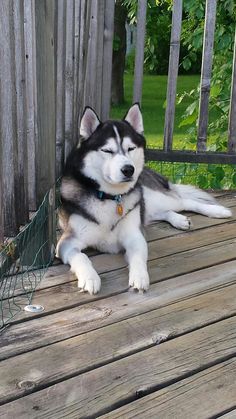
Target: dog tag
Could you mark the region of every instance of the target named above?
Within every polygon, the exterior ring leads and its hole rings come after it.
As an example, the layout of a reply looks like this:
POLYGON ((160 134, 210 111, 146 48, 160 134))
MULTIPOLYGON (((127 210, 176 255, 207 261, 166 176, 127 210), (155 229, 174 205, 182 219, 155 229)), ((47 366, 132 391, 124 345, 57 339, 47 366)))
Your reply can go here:
POLYGON ((124 215, 123 214, 123 205, 122 207, 121 203, 117 203, 117 214, 120 216, 124 215))

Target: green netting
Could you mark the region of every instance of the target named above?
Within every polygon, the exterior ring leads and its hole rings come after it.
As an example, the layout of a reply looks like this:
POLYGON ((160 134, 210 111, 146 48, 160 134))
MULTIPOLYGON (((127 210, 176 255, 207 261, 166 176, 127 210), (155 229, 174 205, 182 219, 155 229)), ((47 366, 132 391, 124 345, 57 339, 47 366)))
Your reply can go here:
POLYGON ((28 225, 12 240, 3 247, 0 253, 0 330, 9 323, 9 322, 23 307, 31 302, 34 290, 41 280, 47 268, 53 260, 55 244, 54 234, 50 234, 50 229, 52 229, 50 214, 50 192, 48 192, 39 208, 28 225))

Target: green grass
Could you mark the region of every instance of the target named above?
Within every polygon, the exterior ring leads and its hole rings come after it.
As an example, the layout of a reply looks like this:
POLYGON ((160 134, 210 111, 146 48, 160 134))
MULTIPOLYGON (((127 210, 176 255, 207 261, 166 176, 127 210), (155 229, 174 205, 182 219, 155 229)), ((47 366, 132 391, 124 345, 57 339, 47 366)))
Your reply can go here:
MULTIPOLYGON (((166 97, 167 81, 167 76, 154 76, 144 75, 143 86, 142 113, 143 113, 145 132, 145 136, 149 145, 160 148, 162 147, 164 126, 165 112, 164 105, 166 97)), ((132 103, 133 76, 126 73, 124 82, 125 92, 125 104, 118 106, 113 106, 111 114, 112 118, 119 119, 123 117, 132 103)), ((186 108, 191 102, 188 100, 184 100, 181 104, 176 107, 175 117, 174 140, 174 148, 183 147, 183 142, 186 135, 186 127, 178 127, 183 113, 186 108)), ((190 91, 197 86, 200 76, 198 75, 193 75, 189 76, 179 76, 177 88, 177 93, 180 94, 186 91, 190 91)))

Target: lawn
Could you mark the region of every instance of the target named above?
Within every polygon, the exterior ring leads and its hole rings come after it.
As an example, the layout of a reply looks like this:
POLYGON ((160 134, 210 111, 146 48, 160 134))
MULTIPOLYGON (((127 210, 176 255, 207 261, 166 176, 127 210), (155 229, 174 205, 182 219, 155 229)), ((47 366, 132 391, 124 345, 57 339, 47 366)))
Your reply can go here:
MULTIPOLYGON (((145 135, 149 145, 154 146, 159 148, 162 147, 164 126, 165 112, 164 105, 166 97, 167 81, 167 76, 150 76, 145 75, 143 82, 143 90, 142 109, 144 121, 145 135)), ((132 103, 133 75, 126 74, 124 82, 125 90, 125 105, 113 106, 111 115, 113 119, 117 119, 122 118, 126 112, 128 108, 132 103)), ((190 102, 186 100, 176 107, 174 135, 174 148, 183 147, 183 142, 186 135, 186 127, 178 128, 181 118, 181 116, 190 102)), ((178 80, 177 91, 179 95, 185 91, 190 91, 197 86, 200 76, 198 75, 193 75, 189 76, 179 76, 178 80)))

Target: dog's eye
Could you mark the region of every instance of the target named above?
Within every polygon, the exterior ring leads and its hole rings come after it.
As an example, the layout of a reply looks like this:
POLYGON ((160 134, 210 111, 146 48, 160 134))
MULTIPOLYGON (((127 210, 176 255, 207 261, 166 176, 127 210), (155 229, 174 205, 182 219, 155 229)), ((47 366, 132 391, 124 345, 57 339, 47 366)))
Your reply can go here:
POLYGON ((114 154, 114 152, 112 150, 108 149, 101 149, 102 152, 110 154, 114 154))
POLYGON ((136 147, 129 147, 128 150, 128 152, 130 152, 136 149, 136 147))

